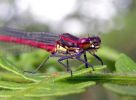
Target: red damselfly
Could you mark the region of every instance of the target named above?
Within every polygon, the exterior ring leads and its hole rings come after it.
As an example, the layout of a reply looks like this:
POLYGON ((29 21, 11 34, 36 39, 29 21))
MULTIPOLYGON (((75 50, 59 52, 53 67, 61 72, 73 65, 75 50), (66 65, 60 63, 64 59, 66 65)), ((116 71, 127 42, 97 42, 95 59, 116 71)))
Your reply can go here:
POLYGON ((89 63, 87 59, 86 52, 88 52, 101 62, 102 66, 103 64, 103 60, 94 53, 100 48, 101 41, 100 37, 96 36, 84 38, 80 38, 72 35, 68 33, 56 34, 49 33, 45 32, 26 32, 13 29, 7 28, 0 28, 0 41, 5 42, 10 42, 14 43, 27 45, 32 46, 34 47, 43 49, 51 53, 51 55, 46 58, 40 65, 37 69, 37 70, 51 57, 59 57, 58 62, 66 68, 71 74, 72 76, 72 71, 69 65, 69 63, 68 59, 75 59, 84 63, 86 68, 88 68, 90 65, 94 71, 93 65, 89 63), (65 60, 68 62, 65 65, 63 62, 61 62, 65 60), (81 55, 84 55, 84 58, 81 58, 81 55))

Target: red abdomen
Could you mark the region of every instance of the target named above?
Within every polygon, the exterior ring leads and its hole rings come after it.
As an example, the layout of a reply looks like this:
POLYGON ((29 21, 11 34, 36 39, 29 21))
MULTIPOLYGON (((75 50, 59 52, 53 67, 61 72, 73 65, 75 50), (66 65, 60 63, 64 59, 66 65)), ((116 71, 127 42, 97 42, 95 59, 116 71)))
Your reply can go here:
POLYGON ((32 46, 34 47, 43 49, 49 52, 54 53, 56 49, 56 43, 59 39, 60 38, 57 34, 53 34, 48 32, 27 32, 14 29, 8 28, 0 28, 0 41, 5 42, 7 42, 12 43, 10 42, 21 44, 32 46))
POLYGON ((36 41, 30 39, 29 41, 29 39, 25 39, 11 36, 1 35, 0 36, 0 41, 7 42, 11 42, 21 44, 32 46, 34 47, 43 49, 51 53, 54 53, 55 51, 56 46, 54 44, 50 44, 36 41))

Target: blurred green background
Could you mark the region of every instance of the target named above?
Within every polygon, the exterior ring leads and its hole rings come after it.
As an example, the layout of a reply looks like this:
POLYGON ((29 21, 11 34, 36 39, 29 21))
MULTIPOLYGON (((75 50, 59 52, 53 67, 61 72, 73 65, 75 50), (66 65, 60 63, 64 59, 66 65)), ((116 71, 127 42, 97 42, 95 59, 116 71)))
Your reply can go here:
MULTIPOLYGON (((52 0, 0 0, 0 25, 1 27, 6 26, 13 28, 22 29, 28 31, 43 31, 48 32, 59 33, 68 32, 77 36, 88 36, 88 34, 93 35, 100 35, 102 40, 102 46, 107 46, 112 48, 122 53, 124 53, 131 57, 135 62, 136 60, 136 27, 136 1, 134 0, 67 0, 69 1, 59 0, 54 1, 52 0)), ((113 93, 104 89, 100 86, 95 86, 95 87, 88 89, 85 93, 79 94, 60 97, 53 97, 53 99, 64 100, 70 100, 68 99, 75 100, 77 99, 80 100, 131 100, 135 98, 129 97, 123 97, 113 93)), ((27 63, 25 64, 28 65, 31 63, 38 63, 31 60, 29 59, 29 63, 27 63)), ((110 52, 107 52, 107 55, 110 55, 110 52)), ((23 57, 26 62, 25 58, 27 57, 23 57)), ((38 56, 36 56, 37 58, 38 60, 38 56)))

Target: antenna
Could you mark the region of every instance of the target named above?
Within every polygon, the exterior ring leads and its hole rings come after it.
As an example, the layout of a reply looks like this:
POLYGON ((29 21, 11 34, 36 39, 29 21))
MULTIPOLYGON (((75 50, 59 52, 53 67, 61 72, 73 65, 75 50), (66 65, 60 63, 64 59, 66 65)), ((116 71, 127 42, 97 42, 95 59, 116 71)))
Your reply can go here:
POLYGON ((98 33, 94 35, 94 36, 98 37, 96 36, 100 37, 101 35, 101 33, 99 31, 98 33))

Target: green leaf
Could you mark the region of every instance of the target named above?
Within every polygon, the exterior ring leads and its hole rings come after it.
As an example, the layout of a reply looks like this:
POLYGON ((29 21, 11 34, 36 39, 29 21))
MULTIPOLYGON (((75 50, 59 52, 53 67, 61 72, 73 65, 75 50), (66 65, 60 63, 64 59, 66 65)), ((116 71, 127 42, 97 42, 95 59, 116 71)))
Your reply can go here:
POLYGON ((22 71, 15 65, 11 62, 5 58, 4 57, 0 57, 0 67, 1 67, 6 70, 12 72, 17 75, 24 78, 24 79, 32 81, 37 81, 35 82, 39 81, 39 77, 30 77, 26 75, 25 76, 23 71, 22 71))
POLYGON ((21 90, 1 90, 0 93, 0 97, 21 97, 25 96, 34 97, 51 96, 59 96, 71 94, 80 93, 86 90, 84 89, 92 85, 95 85, 95 82, 88 82, 78 83, 74 84, 66 83, 53 82, 53 81, 49 83, 46 82, 48 81, 42 81, 34 85, 29 86, 29 88, 21 90))
POLYGON ((98 48, 98 52, 95 53, 100 57, 101 57, 102 61, 103 59, 104 64, 108 65, 107 66, 107 68, 110 72, 114 72, 115 70, 115 65, 114 65, 116 60, 120 57, 119 56, 120 53, 108 47, 102 46, 99 50, 98 48))
MULTIPOLYGON (((95 85, 95 82, 89 80, 87 81, 76 81, 75 79, 75 83, 70 84, 72 83, 71 82, 61 81, 67 79, 81 75, 88 74, 86 73, 92 72, 92 69, 90 68, 86 69, 85 69, 72 73, 75 74, 71 77, 69 73, 67 74, 65 74, 55 78, 51 77, 45 80, 45 79, 40 82, 37 83, 26 89, 19 91, 15 92, 16 95, 14 96, 18 95, 23 96, 41 97, 42 96, 56 96, 72 94, 79 93, 85 91, 85 88, 90 86, 95 85)), ((95 66, 96 73, 99 70, 101 70, 105 68, 105 65, 104 67, 100 66, 96 67, 95 66)))
POLYGON ((136 63, 127 56, 123 54, 121 54, 115 64, 116 70, 118 72, 124 72, 122 73, 127 72, 136 72, 136 63))
POLYGON ((74 84, 61 82, 57 82, 51 81, 53 82, 48 81, 48 82, 46 81, 42 81, 38 83, 34 85, 33 85, 30 87, 26 89, 19 91, 15 92, 15 97, 16 95, 23 96, 30 96, 34 97, 49 96, 59 96, 71 94, 80 93, 86 90, 85 89, 85 88, 90 86, 95 85, 95 82, 81 82, 74 84))
MULTIPOLYGON (((72 78, 69 73, 67 74, 63 73, 65 74, 58 77, 55 77, 51 76, 47 78, 42 79, 40 82, 32 83, 25 83, 21 84, 12 82, 7 83, 3 81, 0 81, 0 87, 4 89, 11 89, 9 90, 4 91, 6 90, 4 90, 0 91, 0 97, 4 97, 8 96, 6 97, 27 96, 35 97, 48 96, 57 96, 62 95, 60 96, 64 95, 79 93, 85 91, 85 88, 91 86, 95 85, 95 82, 89 80, 87 81, 74 81, 76 82, 71 84, 71 82, 61 81, 69 78, 72 78), (18 89, 20 90, 15 90, 18 89), (5 83, 7 84, 4 84, 5 83)), ((90 68, 86 69, 85 69, 75 72, 74 73, 73 77, 75 77, 77 76, 86 74, 92 72, 92 69, 90 68)), ((101 70, 105 68, 105 66, 101 67, 103 66, 97 66, 99 67, 95 67, 96 73, 99 70, 101 70)))
POLYGON ((12 82, 8 81, 10 82, 4 81, 0 81, 0 88, 7 89, 11 89, 15 90, 18 89, 23 89, 27 88, 35 83, 20 83, 12 82))
MULTIPOLYGON (((84 91, 86 87, 93 85, 95 85, 95 82, 91 81, 87 81, 77 82, 73 84, 72 84, 68 82, 60 81, 63 79, 67 79, 65 78, 71 77, 69 73, 62 76, 56 78, 52 76, 46 76, 42 74, 40 75, 34 75, 30 74, 29 76, 27 75, 23 75, 25 74, 21 72, 16 66, 6 59, 2 57, 0 59, 0 63, 1 67, 13 73, 17 76, 21 77, 27 80, 32 80, 32 81, 30 81, 34 83, 20 83, 4 81, 1 80, 0 83, 0 87, 3 89, 10 89, 8 90, 1 90, 0 93, 0 97, 19 96, 38 96, 36 97, 43 96, 47 96, 64 95, 74 93, 79 93, 84 91), (36 79, 37 76, 40 80, 38 82, 38 78, 36 81, 33 81, 34 80, 36 79)), ((90 68, 86 69, 84 69, 80 71, 74 73, 75 76, 82 75, 86 73, 92 72, 92 69, 90 68)), ((95 68, 96 72, 99 70, 101 70, 106 67, 105 66, 103 67, 99 66, 95 68)), ((17 77, 13 77, 16 79, 17 79, 17 77)))
POLYGON ((100 48, 97 53, 100 57, 113 61, 116 61, 119 57, 119 52, 116 51, 108 47, 104 46, 105 47, 100 48))
POLYGON ((126 85, 124 87, 124 85, 110 84, 105 83, 103 86, 109 90, 110 90, 116 93, 123 95, 127 95, 136 96, 136 86, 132 86, 126 85))
MULTIPOLYGON (((116 70, 117 72, 115 73, 120 73, 122 76, 123 74, 126 75, 126 82, 123 84, 128 83, 130 82, 130 84, 124 85, 113 84, 109 83, 105 83, 103 86, 109 90, 110 90, 116 93, 124 95, 131 95, 136 96, 136 84, 132 85, 131 84, 131 82, 129 80, 131 78, 128 78, 129 75, 136 76, 135 71, 136 73, 136 63, 127 56, 123 54, 121 54, 115 64, 116 70)), ((132 77, 133 83, 136 83, 134 80, 136 79, 134 77, 133 79, 132 77)))
MULTIPOLYGON (((115 73, 107 73, 101 72, 108 66, 94 66, 95 70, 93 72, 91 68, 85 68, 81 70, 74 72, 72 78, 69 73, 64 72, 57 76, 55 76, 51 74, 41 74, 43 73, 35 74, 26 74, 8 60, 2 57, 0 59, 0 66, 4 69, 13 73, 4 73, 0 73, 0 86, 1 88, 0 93, 0 97, 8 97, 13 98, 17 96, 21 97, 22 96, 36 97, 47 96, 59 96, 72 94, 84 92, 87 87, 95 85, 97 83, 104 83, 104 87, 108 89, 113 89, 109 87, 111 87, 114 85, 116 85, 114 89, 118 88, 119 89, 116 89, 120 91, 116 92, 121 94, 120 90, 123 89, 123 85, 124 87, 124 91, 128 89, 131 91, 131 89, 125 87, 125 86, 129 86, 131 88, 135 88, 136 82, 135 66, 134 68, 135 64, 130 58, 125 55, 119 55, 115 52, 106 48, 104 48, 97 52, 107 59, 114 61, 116 60, 116 64, 115 64, 117 72, 115 73), (107 55, 107 52, 111 53, 111 55, 107 55), (122 85, 117 85, 119 84, 124 84, 122 85), (133 85, 133 86, 130 85, 134 84, 133 85), (21 82, 19 83, 16 82, 21 82)), ((131 92, 129 93, 128 91, 128 95, 132 93, 131 92)))
POLYGON ((0 72, 0 80, 5 81, 9 81, 21 83, 26 83, 31 82, 31 81, 17 75, 13 73, 5 72, 0 72))

